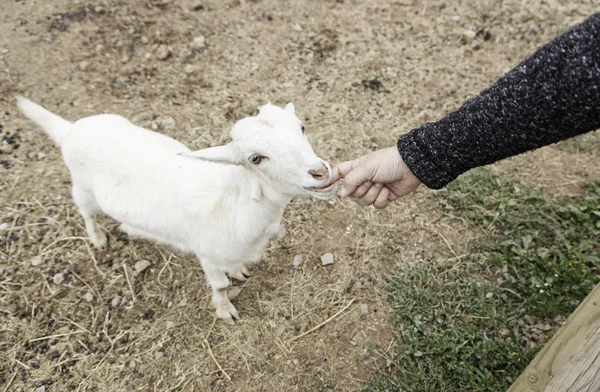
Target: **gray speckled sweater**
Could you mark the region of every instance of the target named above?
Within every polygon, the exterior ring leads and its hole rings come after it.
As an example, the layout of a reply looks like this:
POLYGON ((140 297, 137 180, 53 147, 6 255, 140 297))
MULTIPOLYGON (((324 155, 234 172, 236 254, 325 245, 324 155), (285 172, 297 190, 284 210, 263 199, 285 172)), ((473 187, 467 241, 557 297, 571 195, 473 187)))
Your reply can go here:
POLYGON ((483 92, 437 122, 429 123, 402 136, 398 141, 398 148, 405 162, 417 177, 428 187, 434 189, 442 188, 468 170, 600 128, 600 13, 596 13, 583 22, 545 45, 483 92))

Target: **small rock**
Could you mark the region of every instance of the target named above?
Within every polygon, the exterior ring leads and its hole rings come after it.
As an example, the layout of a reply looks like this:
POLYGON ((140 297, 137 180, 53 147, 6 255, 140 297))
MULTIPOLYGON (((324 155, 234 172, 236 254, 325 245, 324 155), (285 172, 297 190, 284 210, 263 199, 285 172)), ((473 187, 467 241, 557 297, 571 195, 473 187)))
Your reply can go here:
POLYGON ((94 9, 94 12, 99 13, 104 13, 104 8, 100 6, 96 6, 94 9))
POLYGON ((38 257, 34 257, 31 261, 31 265, 34 266, 38 266, 43 263, 43 259, 41 257, 37 256, 38 257))
POLYGON ((142 272, 150 266, 151 264, 149 261, 145 260, 141 260, 137 262, 134 267, 137 273, 141 273, 142 272))
POLYGON ((14 151, 14 147, 12 145, 8 144, 2 144, 0 147, 0 153, 5 154, 10 154, 14 151))
POLYGON ((89 67, 90 63, 87 61, 81 61, 79 64, 79 69, 82 71, 86 71, 89 67))
POLYGON ((140 39, 140 42, 143 44, 148 44, 149 41, 147 37, 146 36, 142 36, 140 39))
POLYGON ((476 32, 475 32, 471 30, 466 30, 464 31, 463 32, 463 37, 467 39, 472 40, 476 37, 476 32))
POLYGON ((171 329, 174 328, 175 324, 173 321, 167 321, 166 323, 166 327, 167 329, 171 329))
POLYGON ((178 306, 181 307, 185 307, 187 304, 187 300, 188 299, 184 298, 179 302, 178 306))
POLYGON ((133 360, 132 359, 129 363, 129 367, 130 371, 134 371, 136 367, 136 362, 133 360))
POLYGON ((329 253, 326 253, 321 256, 321 261, 323 266, 329 265, 334 263, 334 259, 333 254, 329 253))
POLYGON ((164 355, 162 351, 156 351, 154 355, 155 359, 157 360, 163 357, 164 355))
POLYGON ((417 358, 422 357, 423 355, 423 353, 419 351, 415 351, 417 352, 413 353, 413 356, 417 358))
POLYGON ((488 292, 485 297, 488 299, 492 298, 494 294, 492 293, 494 292, 488 292))
POLYGON ((168 130, 174 128, 177 124, 175 119, 171 117, 166 117, 164 118, 160 118, 156 120, 156 123, 158 127, 164 130, 168 130))
POLYGON ((205 37, 203 36, 198 36, 193 39, 193 46, 197 48, 203 48, 206 46, 205 37))
POLYGON ((541 331, 547 332, 552 330, 552 328, 550 324, 545 324, 538 327, 541 331))
POLYGON ((43 160, 46 156, 46 154, 42 152, 38 152, 37 155, 37 159, 39 160, 43 160))
POLYGON ((0 266, 0 274, 4 273, 5 269, 3 266, 0 266))
POLYGON ((8 228, 8 224, 6 223, 1 223, 0 226, 0 230, 4 230, 8 228))
POLYGON ((43 385, 39 387, 34 391, 37 392, 45 392, 46 389, 44 385, 43 385))
POLYGON ((301 31, 303 30, 301 26, 299 24, 295 24, 293 27, 293 29, 297 31, 301 31))
POLYGON ((184 66, 184 72, 188 75, 190 75, 196 73, 200 70, 200 67, 197 65, 192 64, 188 64, 184 66))
POLYGON ((363 316, 363 317, 368 315, 368 305, 365 303, 364 303, 360 305, 360 315, 363 316))
POLYGON ((297 267, 302 263, 303 259, 301 255, 298 255, 294 256, 292 265, 295 267, 297 267))
POLYGON ((58 285, 62 284, 64 282, 65 278, 63 273, 56 273, 53 277, 53 282, 58 285))
POLYGON ((500 335, 505 337, 509 335, 510 335, 511 331, 509 329, 505 328, 504 328, 500 330, 500 335))
POLYGON ((93 301, 94 297, 92 293, 88 291, 84 296, 84 298, 87 302, 91 302, 93 301))
POLYGON ((114 307, 118 307, 121 301, 119 296, 115 296, 111 301, 111 306, 114 307))
POLYGON ((464 315, 466 316, 462 316, 461 319, 464 323, 468 323, 467 324, 472 322, 473 321, 473 317, 469 315, 464 315))
POLYGON ((169 57, 171 53, 169 49, 166 45, 160 45, 157 49, 156 54, 158 59, 161 60, 165 60, 169 57))
POLYGON ((278 325, 275 330, 275 334, 277 337, 281 337, 284 333, 286 329, 287 328, 283 325, 278 325))
POLYGON ((230 300, 236 298, 239 294, 241 292, 241 288, 236 286, 228 289, 227 293, 230 300))

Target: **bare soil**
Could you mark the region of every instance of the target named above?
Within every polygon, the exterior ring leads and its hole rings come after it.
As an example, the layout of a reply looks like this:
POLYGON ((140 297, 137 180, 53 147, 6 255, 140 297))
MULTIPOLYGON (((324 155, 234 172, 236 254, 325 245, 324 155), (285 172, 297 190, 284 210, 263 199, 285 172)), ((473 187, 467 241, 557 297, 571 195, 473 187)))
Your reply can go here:
MULTIPOLYGON (((449 246, 465 239, 451 227, 438 225, 439 214, 427 202, 425 188, 382 211, 359 207, 350 201, 337 199, 328 202, 300 199, 290 204, 285 216, 288 236, 273 245, 257 267, 234 301, 243 318, 233 327, 215 322, 201 268, 194 258, 148 242, 128 240, 110 219, 100 221, 109 235, 110 249, 103 251, 92 250, 70 195, 70 180, 58 150, 38 128, 17 112, 12 95, 19 92, 70 120, 104 112, 118 113, 143 126, 159 130, 196 148, 224 143, 233 121, 256 112, 267 101, 280 105, 293 101, 318 155, 334 163, 394 144, 398 136, 427 121, 434 121, 480 91, 538 47, 597 9, 593 1, 388 1, 366 0, 309 1, 245 0, 110 0, 98 2, 74 0, 3 0, 0 5, 0 135, 10 147, 0 154, 0 391, 82 390, 355 391, 385 363, 386 352, 395 338, 390 327, 384 279, 400 262, 419 263, 424 248, 450 258, 449 246), (334 253, 335 264, 323 267, 319 258, 325 251, 334 253), (149 260, 150 267, 138 274, 133 267, 139 260, 149 260), (294 255, 304 256, 300 267, 291 266, 294 255), (326 324, 298 339, 292 339, 329 320, 326 324)), ((591 152, 572 153, 552 147, 498 164, 497 170, 518 171, 523 178, 556 189, 600 177, 591 152)))

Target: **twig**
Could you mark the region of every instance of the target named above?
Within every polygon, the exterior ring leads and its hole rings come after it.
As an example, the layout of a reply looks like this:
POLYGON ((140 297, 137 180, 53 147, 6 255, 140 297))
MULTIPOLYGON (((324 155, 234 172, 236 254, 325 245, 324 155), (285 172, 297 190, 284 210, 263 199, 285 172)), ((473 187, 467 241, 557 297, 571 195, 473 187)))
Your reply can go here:
POLYGON ((72 332, 67 333, 52 335, 46 336, 30 340, 29 341, 29 342, 33 342, 50 339, 58 337, 68 336, 85 332, 86 331, 74 331, 72 332))
POLYGON ((229 380, 231 380, 231 378, 224 370, 216 359, 213 353, 209 343, 207 339, 203 339, 204 342, 207 346, 208 351, 213 361, 224 376, 229 380))
POLYGON ((288 340, 288 342, 294 341, 299 339, 313 332, 333 320, 337 317, 349 307, 357 299, 355 298, 354 298, 343 308, 331 317, 320 324, 309 330, 299 335, 288 340))
POLYGON ((12 384, 12 383, 14 380, 17 374, 17 372, 16 370, 10 380, 6 386, 4 390, 4 392, 7 392, 12 384))
POLYGON ((133 288, 133 287, 129 278, 126 266, 123 264, 122 266, 125 273, 126 278, 129 288, 131 292, 132 298, 132 302, 135 303, 135 294, 133 288))

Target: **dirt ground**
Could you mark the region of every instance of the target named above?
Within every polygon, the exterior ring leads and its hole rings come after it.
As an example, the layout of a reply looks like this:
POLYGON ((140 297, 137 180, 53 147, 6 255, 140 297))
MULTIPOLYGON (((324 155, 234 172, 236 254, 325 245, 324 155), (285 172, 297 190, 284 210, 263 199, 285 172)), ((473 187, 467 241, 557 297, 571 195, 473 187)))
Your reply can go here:
MULTIPOLYGON (((386 305, 385 276, 397 266, 399 252, 405 261, 417 263, 424 248, 448 257, 448 242, 460 241, 449 227, 435 225, 439 215, 428 206, 424 189, 383 211, 363 208, 337 198, 329 202, 298 199, 285 212, 288 235, 271 247, 246 284, 233 284, 241 290, 234 302, 242 317, 233 328, 215 320, 200 266, 194 258, 144 241, 129 241, 110 219, 101 219, 111 245, 107 251, 92 250, 70 195, 70 180, 57 148, 16 110, 12 95, 19 92, 70 120, 103 112, 120 113, 138 124, 173 136, 196 149, 225 142, 230 125, 269 101, 279 105, 294 101, 316 153, 333 164, 394 143, 397 137, 424 122, 436 120, 484 88, 543 43, 599 8, 595 1, 430 1, 326 0, 319 1, 235 0, 110 0, 99 2, 72 0, 4 0, 0 2, 0 134, 9 146, 0 157, 0 390, 199 391, 355 391, 383 364, 394 337, 388 322, 390 308, 386 305), (335 264, 323 267, 319 258, 325 251, 334 253, 335 264), (150 261, 150 267, 138 274, 133 266, 140 260, 150 261), (291 266, 295 254, 304 256, 300 267, 291 266), (324 322, 324 326, 294 340, 324 322)), ((573 192, 581 180, 600 177, 589 155, 551 147, 495 166, 559 192, 573 192)))

